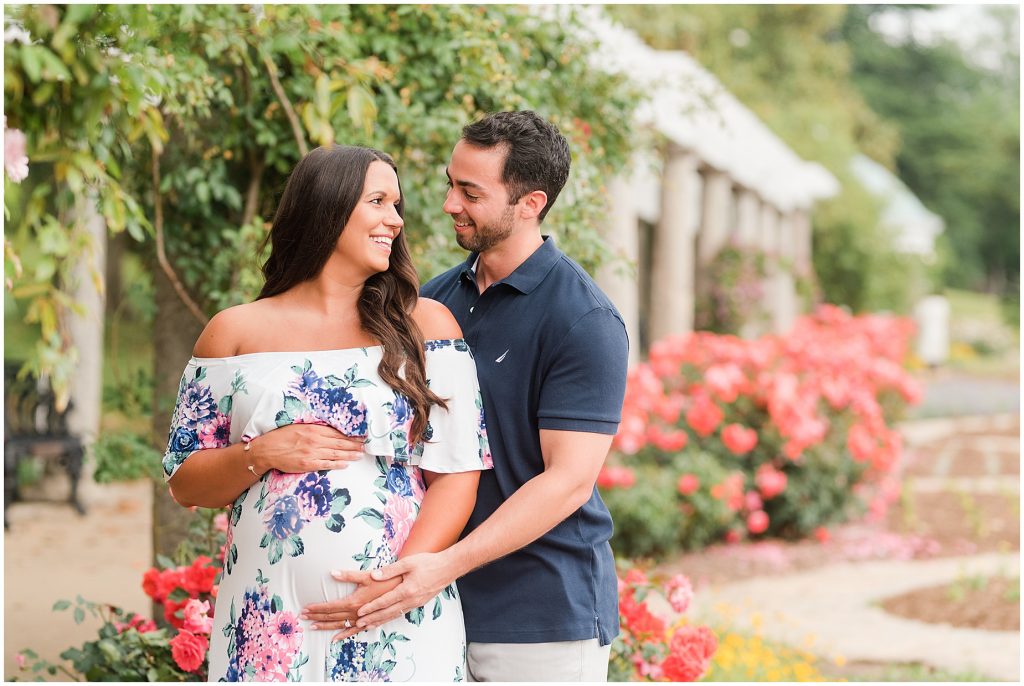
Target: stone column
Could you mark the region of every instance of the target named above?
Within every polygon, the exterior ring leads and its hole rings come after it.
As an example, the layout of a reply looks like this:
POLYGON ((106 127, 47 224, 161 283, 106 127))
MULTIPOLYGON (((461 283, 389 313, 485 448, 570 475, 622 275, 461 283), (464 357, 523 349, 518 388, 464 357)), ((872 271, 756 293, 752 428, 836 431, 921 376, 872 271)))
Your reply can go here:
POLYGON ((730 234, 735 228, 729 225, 732 196, 732 180, 726 173, 711 169, 707 169, 704 174, 703 203, 702 220, 697 239, 697 258, 698 268, 711 262, 722 248, 727 244, 730 234))
POLYGON ((808 209, 800 208, 792 211, 792 237, 794 245, 794 259, 796 263, 798 273, 810 274, 813 266, 812 257, 812 227, 808 209))
MULTIPOLYGON (((77 351, 75 370, 69 382, 70 404, 67 420, 68 432, 80 438, 87 447, 94 443, 99 433, 102 410, 102 385, 105 301, 104 293, 105 251, 107 238, 105 221, 97 211, 92 196, 80 200, 77 210, 79 225, 76 229, 85 248, 84 254, 75 266, 73 274, 74 300, 82 309, 79 313, 69 311, 66 317, 67 331, 77 351)), ((87 504, 95 499, 97 491, 92 479, 94 460, 86 458, 79 492, 82 500, 87 504)))
POLYGON ((608 183, 609 205, 608 220, 602 228, 602 233, 615 257, 612 262, 601 267, 595 277, 597 283, 613 302, 624 320, 629 341, 629 361, 631 365, 639 360, 640 339, 639 334, 639 291, 638 280, 639 234, 638 217, 629 181, 621 176, 616 176, 608 183))
POLYGON ((696 156, 671 144, 667 149, 662 181, 661 214, 655 229, 653 245, 650 332, 652 342, 669 335, 691 331, 693 326, 695 235, 694 200, 699 200, 699 177, 696 156))
POLYGON ((751 246, 758 246, 760 219, 760 198, 752 191, 743 187, 738 193, 737 206, 737 224, 736 231, 737 241, 740 245, 751 246))
POLYGON ((778 248, 777 252, 782 261, 776 277, 776 293, 777 305, 774 312, 773 328, 778 334, 789 330, 793 325, 799 312, 795 283, 796 255, 796 245, 794 239, 795 220, 794 211, 781 215, 778 225, 778 248))

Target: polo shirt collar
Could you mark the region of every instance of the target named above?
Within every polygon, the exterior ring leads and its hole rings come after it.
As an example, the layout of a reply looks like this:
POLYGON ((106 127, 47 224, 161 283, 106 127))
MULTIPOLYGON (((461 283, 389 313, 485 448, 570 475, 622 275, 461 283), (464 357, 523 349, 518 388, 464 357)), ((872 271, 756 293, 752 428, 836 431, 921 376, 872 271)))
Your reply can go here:
MULTIPOLYGON (((557 248, 554 238, 550 236, 543 236, 543 243, 527 259, 508 276, 499 282, 509 285, 524 294, 528 294, 540 284, 563 253, 557 248)), ((461 272, 462 278, 475 282, 475 269, 477 265, 479 254, 473 251, 468 257, 461 272)))

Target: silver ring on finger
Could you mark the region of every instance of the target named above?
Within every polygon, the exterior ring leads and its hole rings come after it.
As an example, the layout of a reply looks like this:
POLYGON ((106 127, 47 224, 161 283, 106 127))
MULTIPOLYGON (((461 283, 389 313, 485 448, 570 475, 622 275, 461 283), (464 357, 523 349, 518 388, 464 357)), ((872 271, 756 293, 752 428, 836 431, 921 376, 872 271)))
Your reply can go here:
POLYGON ((352 625, 350 620, 346 618, 344 621, 344 627, 349 630, 352 626, 352 625))

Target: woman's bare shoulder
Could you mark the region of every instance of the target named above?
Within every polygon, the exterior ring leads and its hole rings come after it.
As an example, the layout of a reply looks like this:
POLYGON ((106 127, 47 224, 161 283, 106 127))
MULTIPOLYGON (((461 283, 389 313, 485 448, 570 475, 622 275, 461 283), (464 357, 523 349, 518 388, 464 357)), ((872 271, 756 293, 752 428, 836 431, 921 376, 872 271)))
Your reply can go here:
POLYGON ((458 322, 445 305, 432 299, 419 297, 412 315, 426 340, 461 338, 462 332, 458 322))
POLYGON ((231 307, 219 312, 210 319, 194 346, 193 355, 197 357, 228 357, 237 355, 240 343, 250 337, 258 327, 257 323, 269 313, 269 302, 259 300, 231 307))

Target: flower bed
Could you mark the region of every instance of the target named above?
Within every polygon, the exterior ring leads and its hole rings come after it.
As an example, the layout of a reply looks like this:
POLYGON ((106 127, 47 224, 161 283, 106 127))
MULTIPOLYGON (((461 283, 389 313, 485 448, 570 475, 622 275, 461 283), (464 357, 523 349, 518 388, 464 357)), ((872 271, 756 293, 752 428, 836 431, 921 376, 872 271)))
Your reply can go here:
POLYGON ((801 318, 789 333, 750 340, 701 332, 666 338, 652 345, 648 361, 630 370, 620 430, 613 444, 614 452, 597 483, 617 525, 612 549, 624 557, 658 557, 718 541, 771 536, 800 538, 864 512, 879 520, 900 492, 896 469, 902 449, 901 436, 890 425, 908 404, 919 401, 921 390, 903 367, 914 325, 907 319, 874 315, 852 316, 833 306, 822 306, 811 316, 801 318))

